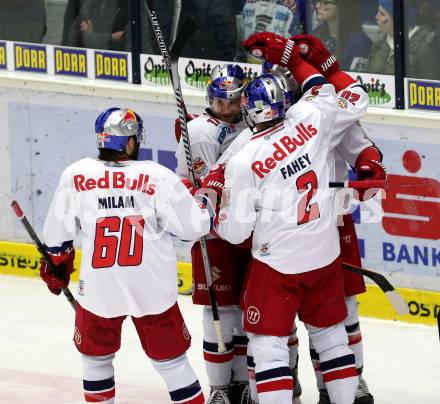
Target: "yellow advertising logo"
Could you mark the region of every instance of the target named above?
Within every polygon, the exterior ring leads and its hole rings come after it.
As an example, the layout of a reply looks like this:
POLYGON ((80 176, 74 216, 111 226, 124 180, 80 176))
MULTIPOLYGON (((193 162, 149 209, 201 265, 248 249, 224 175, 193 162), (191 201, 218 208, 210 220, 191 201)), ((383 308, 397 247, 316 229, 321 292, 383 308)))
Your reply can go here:
POLYGON ((435 325, 437 316, 440 310, 440 292, 402 288, 397 288, 397 290, 408 304, 410 312, 406 315, 397 315, 382 291, 375 285, 367 285, 367 293, 356 296, 359 303, 359 312, 361 316, 373 317, 383 319, 392 320, 396 320, 413 323, 418 323, 430 325, 435 325))
MULTIPOLYGON (((11 275, 23 277, 39 278, 40 255, 35 246, 31 244, 25 244, 13 242, 0 241, 0 275, 11 275)), ((178 267, 177 274, 178 290, 180 294, 192 294, 192 267, 191 263, 179 262, 178 267)), ((74 265, 75 270, 71 276, 71 280, 75 282, 79 281, 80 266, 82 254, 80 250, 76 250, 74 265)))
POLYGON ((440 111, 440 83, 429 82, 419 81, 409 81, 409 108, 413 108, 420 109, 440 111))
POLYGON ((71 49, 55 48, 55 74, 82 77, 87 77, 87 50, 77 50, 71 49))
POLYGON ((98 79, 104 79, 113 80, 128 81, 128 58, 126 54, 121 54, 117 53, 96 51, 95 54, 95 77, 98 79))
POLYGON ((6 67, 6 44, 4 43, 0 43, 0 69, 5 69, 6 67))
POLYGON ((46 56, 47 52, 45 46, 37 45, 14 44, 15 52, 15 71, 23 71, 43 73, 47 72, 47 60, 46 56))

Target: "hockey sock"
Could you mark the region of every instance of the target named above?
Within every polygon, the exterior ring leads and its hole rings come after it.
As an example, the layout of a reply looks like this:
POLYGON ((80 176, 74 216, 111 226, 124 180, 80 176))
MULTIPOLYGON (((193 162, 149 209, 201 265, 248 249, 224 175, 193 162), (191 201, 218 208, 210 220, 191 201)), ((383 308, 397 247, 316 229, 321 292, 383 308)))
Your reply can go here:
POLYGON ((205 402, 202 390, 196 375, 188 361, 186 354, 170 360, 162 361, 151 360, 155 369, 163 378, 168 389, 172 402, 182 404, 202 404, 205 402))
POLYGON ((88 402, 98 402, 102 404, 114 404, 115 400, 115 387, 113 361, 115 355, 97 356, 82 355, 83 371, 83 382, 85 401, 88 402))
POLYGON ((290 369, 295 369, 298 365, 298 345, 297 328, 295 324, 294 325, 291 334, 289 337, 288 341, 289 355, 289 365, 290 369))
POLYGON ((248 382, 247 357, 247 352, 248 338, 244 335, 233 335, 233 351, 232 374, 232 381, 237 382, 248 382))
POLYGON ((249 341, 255 362, 255 373, 256 385, 258 396, 258 402, 261 404, 292 402, 293 381, 289 365, 289 355, 287 343, 288 337, 280 337, 249 334, 249 341))
POLYGON ((344 322, 345 328, 348 335, 349 347, 353 352, 355 356, 356 366, 358 370, 363 368, 363 349, 362 336, 359 323, 358 304, 355 296, 350 296, 345 298, 348 313, 347 317, 344 322))
POLYGON ((256 386, 255 371, 255 364, 253 356, 250 347, 248 346, 247 366, 248 370, 248 374, 249 386, 252 400, 256 403, 258 403, 258 398, 256 386))
POLYGON ((322 328, 314 327, 306 324, 311 339, 320 359, 320 367, 325 385, 329 394, 331 402, 342 404, 351 404, 353 403, 358 383, 358 376, 355 365, 355 360, 354 355, 348 346, 347 336, 342 322, 338 324, 330 327, 322 328))
POLYGON ((205 306, 203 312, 203 327, 204 331, 203 352, 208 379, 210 387, 222 387, 226 388, 230 384, 232 373, 233 353, 234 349, 232 340, 234 327, 236 323, 236 315, 237 311, 235 306, 225 306, 219 307, 219 312, 222 322, 222 330, 226 347, 226 351, 222 353, 218 353, 218 346, 212 316, 212 311, 210 307, 205 306))
POLYGON ((311 359, 315 374, 317 386, 319 390, 321 390, 325 389, 325 385, 323 380, 321 371, 320 366, 319 354, 318 354, 313 346, 311 339, 309 341, 309 350, 311 359))

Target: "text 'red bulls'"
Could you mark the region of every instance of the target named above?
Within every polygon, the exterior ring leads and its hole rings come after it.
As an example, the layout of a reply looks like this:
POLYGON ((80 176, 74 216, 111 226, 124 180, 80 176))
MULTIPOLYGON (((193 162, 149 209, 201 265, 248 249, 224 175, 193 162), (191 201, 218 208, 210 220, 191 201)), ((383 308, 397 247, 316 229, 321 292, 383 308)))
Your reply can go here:
POLYGON ((87 178, 83 175, 79 174, 74 176, 74 185, 77 192, 93 190, 94 189, 121 189, 125 188, 129 190, 142 192, 148 195, 153 195, 155 192, 155 184, 149 182, 149 175, 140 174, 137 178, 133 179, 126 176, 124 172, 115 171, 111 173, 109 171, 105 171, 104 176, 97 179, 93 178, 87 178))
POLYGON ((297 133, 294 137, 286 136, 283 137, 273 144, 275 150, 272 155, 263 161, 257 160, 252 163, 252 171, 260 178, 262 178, 277 166, 278 162, 283 160, 290 154, 294 152, 299 148, 300 148, 311 139, 318 134, 318 130, 310 124, 306 127, 302 122, 296 126, 297 133))

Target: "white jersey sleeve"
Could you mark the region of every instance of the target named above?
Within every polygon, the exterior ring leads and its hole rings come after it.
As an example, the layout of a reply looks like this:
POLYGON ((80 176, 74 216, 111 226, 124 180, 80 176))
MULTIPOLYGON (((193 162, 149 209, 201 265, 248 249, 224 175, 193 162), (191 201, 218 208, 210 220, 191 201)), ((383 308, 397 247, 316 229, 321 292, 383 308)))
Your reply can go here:
POLYGON ((157 212, 158 224, 164 231, 176 236, 181 239, 189 241, 195 240, 206 235, 210 232, 211 219, 207 210, 200 208, 194 198, 190 193, 187 188, 176 175, 167 169, 161 168, 163 171, 161 181, 165 186, 158 188, 157 193, 156 208, 157 212))
POLYGON ((64 170, 61 176, 53 198, 49 208, 43 229, 43 239, 45 243, 49 248, 60 247, 67 242, 73 241, 77 233, 79 227, 78 219, 79 204, 75 194, 74 189, 71 185, 71 168, 69 167, 64 170))
POLYGON ((343 138, 345 139, 348 130, 355 125, 355 123, 365 115, 368 105, 368 95, 364 89, 357 83, 355 83, 342 90, 337 94, 338 100, 338 107, 339 107, 332 130, 332 138, 330 147, 331 149, 335 147, 341 142, 343 138))
POLYGON ((366 148, 375 145, 368 137, 366 133, 359 122, 357 122, 345 131, 341 141, 337 146, 337 150, 339 153, 350 166, 354 167, 357 158, 362 151, 366 148))
POLYGON ((224 206, 220 209, 219 216, 221 222, 216 231, 220 237, 234 244, 239 244, 248 238, 251 234, 254 228, 257 214, 256 209, 258 196, 258 192, 253 174, 249 167, 249 161, 246 156, 240 153, 236 156, 233 156, 226 166, 225 173, 225 183, 224 192, 226 196, 224 206))

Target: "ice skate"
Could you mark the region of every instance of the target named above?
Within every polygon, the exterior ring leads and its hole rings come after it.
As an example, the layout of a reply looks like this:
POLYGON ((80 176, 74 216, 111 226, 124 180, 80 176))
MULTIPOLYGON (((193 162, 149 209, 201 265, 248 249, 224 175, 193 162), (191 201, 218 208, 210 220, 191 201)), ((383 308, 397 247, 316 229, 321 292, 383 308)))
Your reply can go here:
POLYGON ((243 382, 232 382, 229 387, 229 399, 231 404, 252 404, 251 396, 250 394, 249 383, 243 382))
POLYGON ((206 403, 207 404, 231 404, 231 403, 228 397, 228 387, 212 387, 211 390, 210 395, 206 403))
POLYGON ((362 375, 359 375, 359 384, 356 392, 354 404, 374 404, 374 399, 371 393, 370 393, 366 382, 362 375))
POLYGON ((319 392, 319 399, 318 404, 331 404, 330 400, 329 395, 326 389, 320 389, 319 392))
POLYGON ((300 397, 302 393, 302 388, 298 378, 298 368, 296 367, 292 369, 291 368, 291 372, 294 383, 293 395, 292 398, 292 404, 302 404, 300 397))

